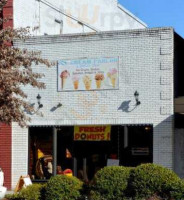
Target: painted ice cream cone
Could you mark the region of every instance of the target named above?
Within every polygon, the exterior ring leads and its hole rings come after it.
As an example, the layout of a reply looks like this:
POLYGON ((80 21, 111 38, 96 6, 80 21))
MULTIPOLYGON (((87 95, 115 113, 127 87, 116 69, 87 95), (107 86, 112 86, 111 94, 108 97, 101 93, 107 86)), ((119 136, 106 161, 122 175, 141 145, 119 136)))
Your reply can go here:
POLYGON ((73 82, 74 86, 74 89, 77 90, 79 85, 79 81, 75 81, 73 82))
POLYGON ((64 89, 67 78, 66 77, 62 77, 64 78, 61 78, 61 88, 64 89))
POLYGON ((90 90, 91 88, 91 83, 90 82, 86 82, 85 85, 86 90, 90 90))
POLYGON ((97 89, 100 89, 101 87, 102 82, 104 79, 104 75, 100 73, 99 73, 95 75, 96 85, 97 89))
POLYGON ((109 70, 108 74, 107 74, 110 79, 112 87, 115 88, 116 87, 117 73, 117 69, 115 68, 113 68, 109 70))
POLYGON ((114 89, 116 85, 116 77, 111 77, 111 83, 113 87, 114 89))
POLYGON ((87 90, 90 90, 91 88, 91 84, 92 80, 91 80, 90 76, 85 75, 83 78, 83 82, 85 86, 86 91, 87 90))
POLYGON ((65 70, 60 74, 61 82, 61 86, 62 90, 63 90, 66 84, 66 82, 67 78, 71 75, 70 74, 67 70, 65 70))
POLYGON ((101 80, 96 80, 96 84, 98 90, 99 89, 101 88, 101 80))
POLYGON ((73 81, 73 85, 75 90, 78 90, 79 84, 79 77, 77 75, 73 75, 72 79, 73 81))

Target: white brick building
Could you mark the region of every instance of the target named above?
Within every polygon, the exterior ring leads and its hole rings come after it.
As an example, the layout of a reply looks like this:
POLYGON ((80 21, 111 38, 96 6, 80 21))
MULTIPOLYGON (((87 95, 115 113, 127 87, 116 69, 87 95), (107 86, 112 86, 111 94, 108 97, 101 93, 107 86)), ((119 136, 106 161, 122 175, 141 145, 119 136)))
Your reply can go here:
MULTIPOLYGON (((37 36, 44 35, 57 35, 75 33, 94 33, 104 31, 122 30, 131 29, 143 29, 147 27, 147 25, 119 4, 117 0, 92 0, 94 1, 86 0, 58 0, 60 1, 52 0, 26 0, 26 2, 22 0, 8 0, 1 14, 1 18, 11 18, 8 22, 3 23, 0 28, 5 28, 9 26, 13 28, 30 27, 33 35, 37 36)), ((21 145, 21 141, 28 142, 28 139, 26 135, 20 135, 20 138, 13 138, 12 131, 14 131, 11 125, 1 124, 0 135, 0 166, 3 170, 5 175, 5 186, 9 189, 15 186, 16 179, 12 175, 16 169, 17 173, 16 178, 21 172, 22 169, 25 173, 27 166, 22 167, 20 160, 16 160, 14 156, 14 147, 21 155, 25 155, 22 151, 22 146, 16 147, 12 144, 16 139, 21 145), (17 165, 12 164, 12 159, 15 164, 17 161, 17 165)), ((86 48, 82 51, 90 52, 92 50, 86 48)), ((70 37, 64 36, 66 38, 70 41, 70 37)), ((67 47, 71 47, 70 42, 69 42, 67 47)), ((23 144, 27 147, 27 142, 23 144)), ((25 159, 21 161, 25 164, 25 159)), ((47 113, 47 110, 43 111, 47 113)))
MULTIPOLYGON (((86 156, 92 156, 96 158, 95 164, 100 157, 105 162, 96 168, 102 167, 108 164, 109 158, 114 157, 119 160, 122 165, 134 166, 144 162, 152 162, 160 164, 174 170, 174 98, 180 95, 177 85, 182 81, 176 78, 180 68, 181 59, 178 55, 178 46, 180 46, 182 39, 174 32, 172 28, 157 28, 153 29, 144 29, 125 31, 104 32, 93 34, 80 34, 57 36, 43 36, 31 38, 25 42, 16 41, 14 45, 31 50, 41 50, 44 57, 50 60, 64 62, 71 61, 75 63, 79 62, 85 64, 86 60, 95 59, 108 68, 107 59, 118 60, 116 64, 117 70, 116 88, 105 89, 105 82, 109 75, 105 77, 102 89, 81 90, 77 91, 73 88, 65 91, 59 91, 58 86, 60 81, 60 74, 58 74, 59 65, 51 68, 47 68, 43 66, 33 67, 36 72, 44 72, 45 76, 42 80, 46 85, 46 89, 40 91, 31 87, 24 88, 28 96, 30 103, 38 106, 36 97, 39 93, 41 97, 40 103, 44 106, 39 110, 43 113, 43 117, 31 113, 32 121, 28 128, 21 129, 17 124, 13 123, 12 128, 12 188, 14 188, 20 175, 30 174, 34 178, 39 176, 35 172, 35 152, 38 156, 38 149, 45 154, 52 153, 53 161, 53 173, 56 174, 56 166, 63 163, 62 169, 70 167, 76 176, 80 165, 89 169, 92 165, 86 156), (105 142, 73 141, 74 126, 85 126, 83 125, 102 126, 111 125, 111 140, 105 142), (71 157, 63 154, 63 150, 59 150, 64 146, 72 155, 71 159, 63 161, 61 156, 71 157), (137 90, 139 94, 137 104, 134 94, 137 90), (41 144, 45 144, 44 148, 41 144), (90 151, 90 155, 86 152, 90 151)), ((68 66, 67 70, 72 69, 72 66, 68 66)), ((180 174, 181 170, 177 169, 180 174)), ((180 157, 180 153, 176 154, 180 157)), ((81 80, 81 85, 84 84, 81 80)))

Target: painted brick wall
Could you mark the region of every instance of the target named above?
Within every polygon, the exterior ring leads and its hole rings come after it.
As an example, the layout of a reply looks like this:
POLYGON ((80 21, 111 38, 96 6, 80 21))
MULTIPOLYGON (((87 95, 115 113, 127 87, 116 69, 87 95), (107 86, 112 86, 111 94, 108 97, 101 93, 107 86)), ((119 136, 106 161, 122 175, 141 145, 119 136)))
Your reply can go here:
MULTIPOLYGON (((0 124, 0 166, 2 169, 4 173, 5 179, 4 185, 9 189, 11 188, 11 146, 12 142, 11 138, 11 126, 6 125, 4 124, 0 124)), ((1 28, 5 28, 9 26, 12 27, 13 27, 13 18, 12 20, 13 14, 13 0, 8 0, 8 1, 4 8, 2 14, 1 12, 1 17, 5 18, 9 18, 9 21, 5 23, 1 26, 1 28)))
POLYGON ((16 123, 12 123, 12 183, 11 188, 14 189, 21 175, 26 175, 28 174, 27 170, 28 172, 28 129, 26 128, 22 128, 16 123))
MULTIPOLYGON (((119 56, 120 60, 119 67, 119 90, 61 92, 57 92, 57 67, 47 68, 43 66, 34 67, 35 72, 45 72, 45 77, 42 79, 46 84, 47 89, 39 91, 30 87, 24 88, 27 93, 30 103, 37 103, 36 97, 39 92, 42 98, 41 102, 44 106, 41 110, 44 117, 33 115, 31 125, 56 125, 113 124, 129 125, 144 124, 153 124, 154 129, 153 140, 153 157, 154 163, 159 163, 169 168, 173 168, 173 95, 173 29, 169 28, 162 28, 158 29, 152 29, 128 31, 104 32, 98 34, 51 36, 33 38, 24 43, 16 41, 15 45, 32 50, 41 50, 43 57, 53 60, 68 59, 89 58, 112 57, 119 56), (126 101, 131 101, 130 105, 130 111, 135 105, 134 93, 137 89, 140 94, 141 105, 131 112, 126 112, 120 109, 122 103, 126 101), (51 110, 60 102, 64 105, 54 111, 51 110)), ((22 158, 26 159, 28 155, 26 145, 27 141, 26 130, 22 131, 13 125, 13 182, 20 175, 15 169, 20 166, 22 158), (20 145, 23 143, 22 154, 19 153, 20 145), (18 136, 22 140, 14 140, 18 136)), ((25 170, 24 174, 27 173, 26 162, 22 166, 25 170)))
POLYGON ((7 3, 3 9, 3 17, 4 19, 7 18, 9 19, 9 21, 3 24, 3 28, 9 27, 13 27, 13 0, 8 0, 7 3))
MULTIPOLYGON (((4 185, 9 189, 11 189, 11 169, 12 143, 12 130, 11 126, 4 124, 1 123, 0 126, 0 166, 2 169, 4 173, 5 180, 4 185)), ((9 18, 9 21, 3 24, 0 28, 13 27, 13 0, 8 0, 7 3, 3 9, 3 12, 2 12, 0 17, 4 18, 9 18)))
POLYGON ((11 136, 12 131, 11 130, 11 126, 6 125, 1 123, 0 126, 0 166, 2 169, 4 173, 5 180, 4 185, 10 189, 11 187, 11 147, 12 143, 11 136))

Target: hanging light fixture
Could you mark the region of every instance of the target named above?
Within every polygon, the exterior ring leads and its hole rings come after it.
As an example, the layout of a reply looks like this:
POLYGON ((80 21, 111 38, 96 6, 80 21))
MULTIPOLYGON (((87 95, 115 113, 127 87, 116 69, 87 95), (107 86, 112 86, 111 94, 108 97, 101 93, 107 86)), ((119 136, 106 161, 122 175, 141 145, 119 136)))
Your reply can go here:
POLYGON ((36 98, 37 98, 38 108, 39 109, 43 107, 43 104, 41 104, 41 97, 39 93, 36 98))
POLYGON ((139 95, 138 91, 135 91, 134 95, 136 102, 136 106, 140 105, 141 103, 139 100, 139 95))

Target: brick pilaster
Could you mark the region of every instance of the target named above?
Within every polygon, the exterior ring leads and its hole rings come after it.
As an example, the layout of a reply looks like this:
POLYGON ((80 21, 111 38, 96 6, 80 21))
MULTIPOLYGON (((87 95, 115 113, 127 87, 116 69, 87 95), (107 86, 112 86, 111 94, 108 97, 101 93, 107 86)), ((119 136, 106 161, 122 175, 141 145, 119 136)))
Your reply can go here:
POLYGON ((9 126, 5 124, 0 124, 0 166, 2 169, 3 170, 5 179, 4 186, 8 188, 9 189, 11 189, 11 161, 12 139, 12 135, 11 126, 9 126))

